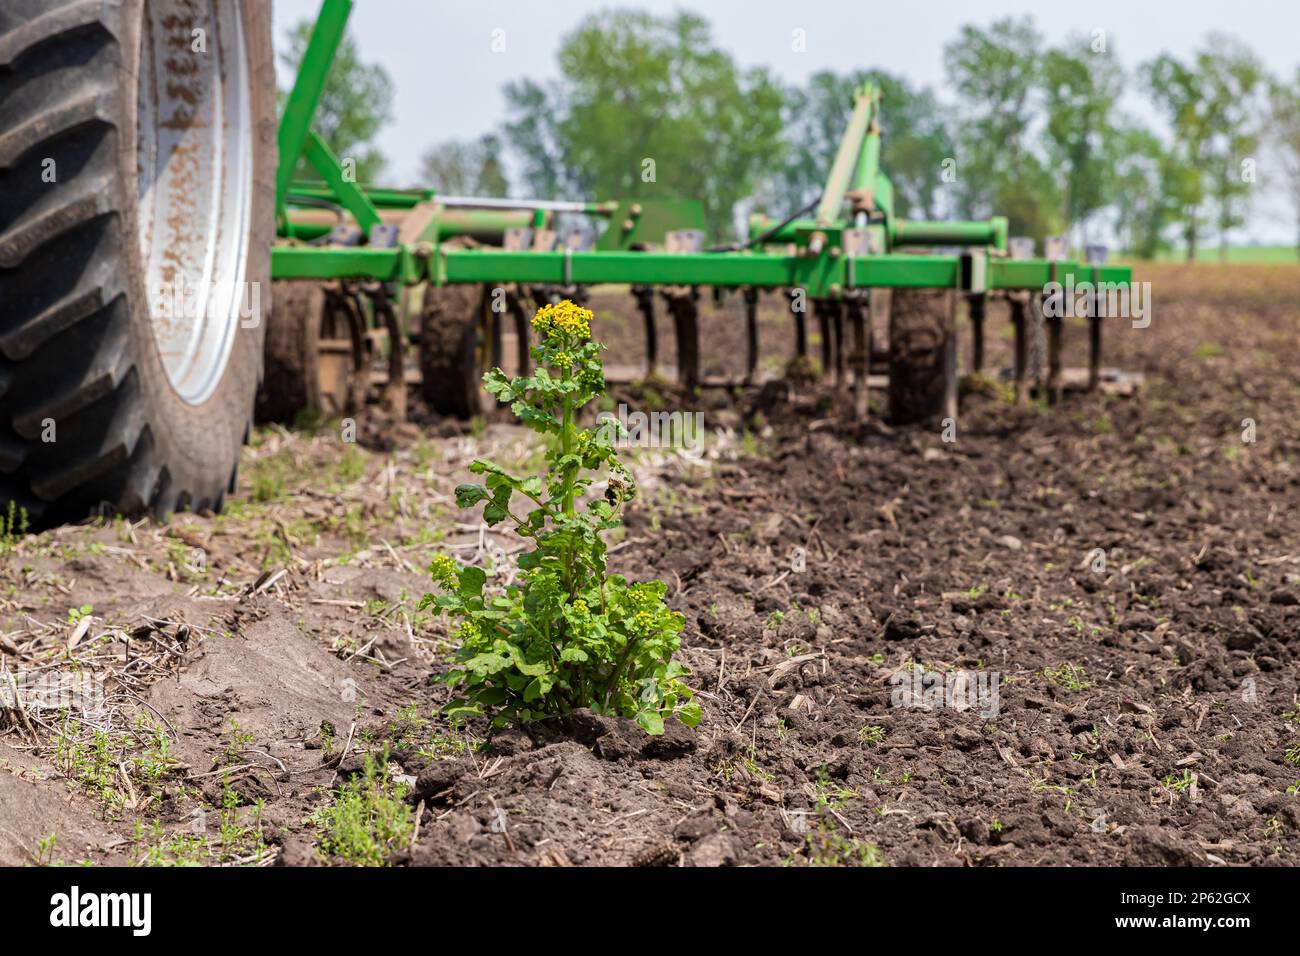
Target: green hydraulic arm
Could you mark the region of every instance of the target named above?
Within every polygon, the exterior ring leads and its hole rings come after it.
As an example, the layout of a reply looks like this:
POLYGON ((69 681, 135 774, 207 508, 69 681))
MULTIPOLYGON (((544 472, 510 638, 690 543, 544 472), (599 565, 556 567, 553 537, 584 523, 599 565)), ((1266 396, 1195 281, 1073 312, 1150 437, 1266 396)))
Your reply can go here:
MULTIPOLYGON (((1007 244, 1007 220, 1003 217, 993 217, 989 220, 953 221, 909 220, 891 218, 886 221, 886 231, 889 238, 889 247, 924 246, 987 246, 1004 251, 1007 244)), ((838 245, 838 237, 848 225, 843 220, 823 226, 816 220, 804 218, 792 220, 781 228, 767 235, 765 242, 775 244, 806 244, 809 236, 819 231, 830 239, 832 245, 838 245)), ((751 235, 768 233, 777 223, 767 217, 756 214, 750 218, 749 226, 751 235)))
MULTIPOLYGON (((278 133, 279 164, 277 172, 276 195, 277 215, 282 223, 286 221, 287 202, 294 173, 299 159, 309 147, 312 139, 311 126, 328 76, 345 31, 352 7, 352 0, 324 0, 282 115, 278 133)), ((313 161, 319 172, 321 165, 313 161)))
POLYGON ((880 93, 870 84, 865 84, 855 94, 855 104, 845 133, 842 139, 816 211, 815 221, 820 226, 828 226, 840 219, 840 211, 850 188, 869 188, 874 181, 879 159, 879 128, 876 117, 880 93))
POLYGON ((354 217, 365 235, 369 236, 373 228, 382 223, 378 210, 359 186, 345 175, 341 163, 321 138, 313 131, 309 131, 305 149, 306 158, 320 174, 338 200, 354 217))
POLYGON ((751 216, 749 226, 750 237, 762 236, 768 244, 795 244, 817 255, 825 248, 840 248, 845 228, 866 228, 877 235, 879 252, 907 246, 982 246, 1005 252, 1007 245, 1007 219, 998 216, 985 221, 943 221, 901 220, 894 215, 893 186, 880 167, 882 139, 879 120, 881 91, 872 84, 865 84, 856 91, 853 110, 813 218, 798 218, 782 224, 762 215, 751 216), (852 201, 852 219, 842 215, 845 200, 852 201))
MULTIPOLYGON (((420 203, 434 200, 435 191, 426 189, 396 189, 362 185, 360 187, 374 206, 379 209, 395 209, 404 210, 413 208, 420 203)), ((288 195, 289 200, 298 199, 334 201, 336 198, 332 190, 318 182, 307 181, 292 181, 288 195)))

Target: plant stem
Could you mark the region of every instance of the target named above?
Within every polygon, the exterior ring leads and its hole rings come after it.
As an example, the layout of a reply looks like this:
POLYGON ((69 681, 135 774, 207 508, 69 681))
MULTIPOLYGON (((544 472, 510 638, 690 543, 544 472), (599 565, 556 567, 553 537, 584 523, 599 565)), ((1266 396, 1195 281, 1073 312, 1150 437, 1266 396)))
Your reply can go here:
POLYGON ((635 637, 629 636, 628 642, 612 673, 609 681, 606 686, 601 706, 608 707, 610 696, 621 678, 623 670, 629 659, 632 651, 640 639, 635 637))
MULTIPOLYGON (((561 461, 571 453, 573 445, 573 419, 574 413, 571 395, 566 392, 562 398, 561 461)), ((565 518, 571 518, 575 515, 574 506, 573 479, 577 469, 570 471, 565 480, 562 493, 562 513, 565 518)), ((575 596, 575 585, 573 569, 573 557, 572 548, 567 548, 564 555, 565 578, 566 588, 571 599, 575 596)), ((571 378, 571 369, 564 368, 562 379, 567 384, 571 378)))

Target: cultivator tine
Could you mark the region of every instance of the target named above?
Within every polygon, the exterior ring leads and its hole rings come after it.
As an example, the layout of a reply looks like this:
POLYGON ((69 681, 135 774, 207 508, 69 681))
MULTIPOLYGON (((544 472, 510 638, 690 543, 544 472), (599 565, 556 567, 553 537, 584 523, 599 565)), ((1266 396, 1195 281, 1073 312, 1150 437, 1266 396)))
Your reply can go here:
POLYGON ((1089 349, 1087 391, 1096 391, 1100 385, 1102 346, 1102 310, 1100 299, 1099 271, 1094 267, 1092 276, 1093 288, 1093 295, 1088 307, 1089 349))
POLYGON ((1030 309, 1028 295, 1020 293, 1014 293, 1007 297, 1014 331, 1014 344, 1013 375, 1015 402, 1020 405, 1027 400, 1026 370, 1027 360, 1027 327, 1030 309))
POLYGON ((340 283, 338 287, 327 291, 327 299, 343 318, 347 325, 348 336, 351 342, 352 360, 352 371, 347 384, 348 395, 344 407, 352 414, 364 407, 368 391, 367 372, 367 331, 366 312, 356 288, 346 283, 340 283))
POLYGON ((1099 388, 1100 382, 1102 347, 1102 334, 1101 317, 1095 302, 1088 317, 1089 329, 1089 358, 1087 388, 1090 392, 1095 391, 1099 388))
POLYGON ((949 291, 947 295, 946 327, 944 361, 944 398, 943 417, 955 423, 957 419, 959 399, 958 358, 958 346, 956 330, 957 306, 959 295, 954 291, 949 291))
MULTIPOLYGON (((662 290, 673 319, 677 356, 678 382, 691 392, 700 385, 700 364, 698 314, 699 287, 695 285, 669 285, 662 290)), ((666 252, 675 255, 697 254, 703 251, 705 235, 701 229, 666 231, 664 238, 666 252)), ((714 294, 718 294, 715 285, 714 294)))
POLYGON ((821 371, 823 375, 828 374, 832 368, 833 356, 831 309, 832 303, 825 300, 817 300, 814 304, 814 312, 818 321, 820 341, 821 371))
POLYGON ((1048 366, 1046 384, 1046 398, 1049 404, 1059 404, 1063 395, 1061 354, 1063 337, 1063 319, 1058 314, 1046 317, 1048 336, 1048 366))
POLYGON ((807 352, 806 309, 795 308, 797 303, 806 302, 806 299, 801 300, 799 290, 789 290, 786 294, 790 301, 790 309, 793 317, 795 330, 795 359, 800 360, 805 359, 807 352))
POLYGON ((756 377, 759 354, 759 339, 757 310, 759 298, 758 290, 753 287, 746 287, 743 292, 743 297, 745 308, 747 341, 745 385, 752 384, 756 377))
POLYGON ((347 288, 343 295, 346 317, 353 346, 355 373, 352 377, 348 406, 353 412, 358 411, 365 406, 368 392, 367 370, 368 366, 367 346, 368 342, 368 328, 365 308, 360 293, 353 288, 347 288))
POLYGON ((529 287, 529 292, 530 296, 533 300, 535 308, 539 309, 547 305, 557 304, 560 300, 560 296, 552 288, 545 286, 535 286, 529 287))
POLYGON ((968 297, 969 317, 971 328, 972 348, 971 371, 977 374, 982 372, 984 363, 985 351, 985 342, 984 338, 987 298, 985 294, 973 294, 968 297))
POLYGON ((405 339, 399 317, 388 294, 381 293, 372 297, 376 314, 389 336, 388 379, 383 402, 394 418, 400 422, 405 421, 407 416, 405 372, 405 339))
POLYGON ((656 374, 658 367, 658 353, 654 306, 654 290, 652 286, 646 285, 639 285, 632 288, 632 293, 636 300, 638 308, 643 318, 646 346, 646 377, 652 377, 656 374))
POLYGON ((844 308, 845 304, 843 300, 835 300, 833 304, 832 325, 834 364, 834 385, 837 390, 843 388, 847 385, 845 370, 844 347, 844 308))
POLYGON ((677 352, 678 382, 687 389, 694 390, 700 383, 700 367, 698 317, 698 287, 691 287, 684 291, 666 290, 665 294, 673 320, 677 352))
POLYGON ((859 297, 846 300, 846 306, 853 333, 853 350, 850 357, 850 363, 854 379, 854 411, 857 421, 863 421, 867 417, 868 405, 868 382, 870 367, 871 343, 870 312, 867 301, 859 297))

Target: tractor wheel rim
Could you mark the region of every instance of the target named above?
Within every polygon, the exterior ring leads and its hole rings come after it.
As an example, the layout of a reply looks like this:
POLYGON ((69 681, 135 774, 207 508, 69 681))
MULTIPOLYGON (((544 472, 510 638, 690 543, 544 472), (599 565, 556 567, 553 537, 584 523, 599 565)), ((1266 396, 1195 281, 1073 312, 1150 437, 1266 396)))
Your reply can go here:
POLYGON ((240 324, 256 324, 260 290, 246 288, 245 275, 252 207, 253 148, 251 71, 239 0, 146 0, 142 27, 138 92, 137 152, 140 253, 144 268, 145 292, 154 340, 169 383, 182 400, 195 406, 209 400, 223 378, 240 324))

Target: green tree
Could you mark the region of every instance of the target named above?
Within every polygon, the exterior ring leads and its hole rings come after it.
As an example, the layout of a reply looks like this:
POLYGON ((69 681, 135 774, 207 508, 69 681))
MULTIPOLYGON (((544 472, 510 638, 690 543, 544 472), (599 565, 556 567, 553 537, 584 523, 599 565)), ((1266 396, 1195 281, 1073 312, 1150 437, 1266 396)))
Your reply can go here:
POLYGON ((1211 51, 1204 61, 1204 69, 1215 107, 1219 134, 1214 140, 1210 191, 1216 206, 1216 225, 1220 240, 1220 260, 1227 262, 1229 231, 1245 223, 1250 200, 1256 181, 1253 169, 1261 143, 1268 77, 1262 64, 1251 50, 1238 40, 1213 34, 1207 42, 1211 51))
POLYGON ((1300 255, 1300 68, 1298 68, 1293 83, 1289 84, 1283 81, 1274 81, 1270 88, 1272 138, 1279 153, 1286 178, 1286 188, 1294 207, 1297 229, 1297 254, 1300 255))
POLYGON ((502 146, 498 136, 487 134, 472 142, 446 141, 426 151, 421 160, 421 184, 448 195, 465 195, 498 198, 507 196, 509 187, 501 161, 502 146))
POLYGON ((1042 58, 1039 79, 1042 88, 1045 119, 1044 139, 1049 166, 1053 173, 1059 200, 1059 215, 1063 225, 1078 225, 1086 244, 1090 219, 1112 199, 1113 157, 1105 151, 1114 134, 1113 106, 1123 88, 1123 72, 1110 52, 1094 52, 1082 39, 1074 38, 1062 48, 1049 50, 1042 58))
POLYGON ((953 154, 946 114, 930 89, 915 89, 903 79, 881 71, 858 71, 846 74, 823 71, 812 75, 806 87, 787 90, 785 110, 786 163, 767 189, 779 212, 799 207, 815 199, 824 184, 853 109, 855 91, 867 81, 882 90, 882 167, 895 186, 895 210, 899 216, 937 218, 940 177, 943 160, 953 154))
POLYGON ((1207 198, 1206 183, 1202 171, 1210 160, 1211 140, 1214 134, 1212 108, 1195 65, 1184 64, 1167 53, 1141 66, 1139 71, 1152 101, 1165 113, 1173 132, 1173 156, 1182 173, 1169 181, 1171 199, 1176 205, 1188 261, 1194 261, 1199 239, 1204 226, 1203 207, 1207 198))
POLYGON ((1189 262, 1195 259, 1199 238, 1207 222, 1207 204, 1212 200, 1215 206, 1213 222, 1221 237, 1221 256, 1226 258, 1228 231, 1244 220, 1244 205, 1253 183, 1243 178, 1240 162, 1254 152, 1259 145, 1258 110, 1265 75, 1257 59, 1243 44, 1228 37, 1211 35, 1205 48, 1186 63, 1164 53, 1139 70, 1154 102, 1162 109, 1172 128, 1175 154, 1182 171, 1169 183, 1180 206, 1180 219, 1189 262))
POLYGON ((522 161, 524 179, 533 193, 545 198, 567 192, 571 198, 697 198, 702 202, 710 229, 719 238, 731 231, 734 206, 779 165, 782 91, 765 69, 740 70, 727 54, 714 45, 707 21, 686 12, 663 18, 635 11, 616 11, 590 16, 563 40, 558 57, 561 79, 543 86, 529 79, 507 85, 506 96, 511 115, 505 134, 522 161))
POLYGON ((1114 200, 1115 228, 1128 253, 1136 258, 1150 260, 1167 247, 1165 235, 1170 225, 1178 220, 1179 210, 1175 181, 1183 172, 1175 157, 1155 134, 1135 121, 1120 123, 1112 133, 1106 159, 1109 166, 1114 200))
MULTIPOLYGON (((386 70, 380 65, 363 63, 357 45, 350 35, 344 35, 326 81, 312 127, 339 157, 355 161, 357 182, 374 182, 387 162, 383 153, 371 144, 378 131, 392 119, 393 84, 386 70)), ((313 20, 303 20, 288 32, 288 47, 281 55, 281 61, 290 77, 296 76, 312 32, 313 20)), ((299 178, 320 179, 315 170, 305 160, 300 162, 295 174, 299 178)), ((282 110, 288 92, 282 89, 280 98, 282 110)))
POLYGON ((1032 148, 1032 128, 1037 116, 1036 95, 1040 81, 1039 51, 1044 41, 1030 17, 1000 19, 986 30, 970 25, 964 26, 957 39, 945 47, 945 71, 958 97, 961 120, 957 127, 955 206, 960 215, 975 219, 1001 213, 1009 218, 1011 233, 1039 237, 1059 231, 1061 222, 1053 176, 1032 148))

